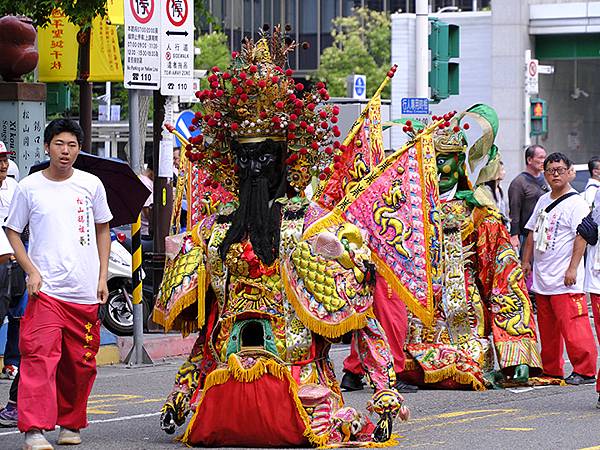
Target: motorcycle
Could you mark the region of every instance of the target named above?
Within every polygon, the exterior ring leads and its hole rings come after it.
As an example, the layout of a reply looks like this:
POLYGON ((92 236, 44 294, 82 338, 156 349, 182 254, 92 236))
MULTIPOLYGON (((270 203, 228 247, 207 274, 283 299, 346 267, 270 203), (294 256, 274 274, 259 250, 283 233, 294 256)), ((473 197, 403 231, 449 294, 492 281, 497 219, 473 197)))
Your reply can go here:
MULTIPOLYGON (((131 336, 133 332, 133 308, 132 285, 132 257, 130 251, 126 247, 129 243, 125 233, 111 229, 111 247, 109 257, 107 285, 109 292, 107 303, 100 306, 99 317, 103 325, 110 331, 119 336, 131 336)), ((151 297, 147 292, 143 292, 143 318, 145 332, 151 311, 151 297)))

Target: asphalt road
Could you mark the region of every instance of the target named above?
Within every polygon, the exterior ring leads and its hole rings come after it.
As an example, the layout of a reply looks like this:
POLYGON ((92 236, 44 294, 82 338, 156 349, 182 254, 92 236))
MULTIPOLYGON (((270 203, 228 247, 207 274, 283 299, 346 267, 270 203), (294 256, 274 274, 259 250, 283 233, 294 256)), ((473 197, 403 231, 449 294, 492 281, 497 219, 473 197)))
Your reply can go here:
MULTIPOLYGON (((600 449, 600 409, 596 409, 597 394, 593 385, 575 387, 549 387, 511 391, 503 390, 481 392, 424 390, 405 396, 413 415, 409 422, 398 424, 395 430, 400 436, 396 448, 485 449, 600 449)), ((82 432, 83 444, 77 448, 82 450, 153 449, 184 449, 183 445, 161 431, 158 425, 159 411, 181 360, 171 360, 142 368, 128 368, 124 366, 101 367, 89 404, 90 427, 82 432)), ((19 449, 23 438, 13 429, 0 429, 0 449, 19 449)), ((370 396, 368 390, 345 394, 347 403, 364 411, 364 405, 370 396)), ((341 369, 341 362, 348 348, 338 347, 332 350, 336 367, 341 369)), ((0 399, 4 400, 8 395, 9 381, 0 380, 0 399)), ((47 434, 52 443, 58 435, 56 431, 47 434)))

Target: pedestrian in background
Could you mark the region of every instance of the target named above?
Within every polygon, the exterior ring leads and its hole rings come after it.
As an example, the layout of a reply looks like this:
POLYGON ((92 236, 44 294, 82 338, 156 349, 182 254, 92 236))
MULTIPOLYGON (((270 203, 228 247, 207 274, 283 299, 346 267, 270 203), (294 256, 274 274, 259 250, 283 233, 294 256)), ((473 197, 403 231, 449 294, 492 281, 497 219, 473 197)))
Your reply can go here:
MULTIPOLYGON (((587 294, 589 292, 594 322, 596 337, 600 345, 600 251, 598 241, 593 245, 589 245, 587 251, 587 256, 585 264, 585 274, 584 289, 587 294)), ((598 224, 600 224, 600 189, 596 189, 595 199, 591 202, 594 206, 590 214, 593 221, 593 225, 597 235, 598 231, 598 224)), ((596 384, 596 390, 599 395, 598 401, 596 407, 600 409, 600 371, 598 372, 596 384)))
POLYGON ((107 270, 110 247, 109 222, 112 218, 106 199, 105 189, 97 177, 73 168, 83 140, 83 132, 76 122, 66 119, 57 119, 48 124, 44 133, 44 146, 50 157, 48 168, 24 178, 16 189, 6 222, 7 234, 18 262, 28 274, 27 287, 30 297, 21 325, 20 345, 22 366, 18 396, 18 428, 25 433, 24 449, 53 449, 43 434, 43 430, 52 430, 59 424, 58 445, 79 444, 81 439, 79 430, 87 425, 86 406, 96 373, 95 356, 99 347, 98 303, 105 303, 108 295, 107 282, 107 270), (30 235, 27 252, 19 236, 28 224, 30 235))
MULTIPOLYGON (((19 338, 20 320, 24 312, 24 308, 27 300, 24 290, 25 280, 25 274, 14 259, 4 263, 0 272, 3 278, 0 282, 3 290, 2 299, 6 302, 8 307, 7 314, 8 318, 7 335, 3 361, 2 376, 12 380, 8 401, 6 406, 0 410, 0 426, 7 427, 13 427, 17 425, 17 394, 18 390, 20 357, 19 346, 19 338)), ((18 182, 9 175, 11 162, 7 155, 15 153, 6 148, 5 144, 0 141, 0 223, 4 223, 18 182)), ((0 313, 0 327, 4 320, 4 315, 0 313)))
MULTIPOLYGON (((2 292, 0 300, 0 328, 2 325, 7 314, 9 318, 9 330, 7 330, 7 341, 4 356, 4 365, 1 374, 4 378, 14 379, 17 375, 20 355, 18 349, 18 325, 16 329, 9 311, 11 300, 9 292, 2 292)), ((4 143, 0 141, 0 223, 4 224, 11 201, 17 185, 16 180, 7 176, 8 174, 9 162, 8 155, 15 153, 6 148, 4 143)), ((0 272, 1 279, 0 286, 9 287, 8 279, 11 261, 7 261, 0 272)))
POLYGON ((549 190, 543 173, 546 154, 544 147, 536 144, 528 147, 525 151, 525 156, 526 168, 523 172, 513 179, 509 186, 508 194, 509 202, 510 226, 511 243, 516 249, 520 249, 521 245, 524 241, 527 234, 526 225, 530 217, 539 198, 549 190))
POLYGON ((499 163, 497 172, 494 179, 487 181, 484 183, 495 203, 499 211, 502 215, 504 224, 507 225, 509 221, 509 208, 507 199, 501 186, 501 182, 505 179, 506 173, 503 162, 501 160, 499 163))
POLYGON ((600 188, 600 156, 593 156, 588 162, 588 168, 590 175, 583 194, 585 199, 592 209, 596 195, 596 194, 600 188))
POLYGON ((536 294, 543 369, 546 375, 560 378, 564 376, 563 348, 565 344, 574 371, 564 380, 570 385, 589 384, 595 382, 597 352, 589 320, 587 304, 583 288, 584 270, 582 258, 586 245, 584 239, 576 239, 578 226, 589 213, 589 205, 570 185, 572 161, 562 153, 551 153, 544 162, 545 177, 552 191, 540 197, 525 228, 533 232, 528 234, 523 253, 523 269, 526 276, 532 269, 531 263, 533 259, 533 282, 532 289, 536 294))

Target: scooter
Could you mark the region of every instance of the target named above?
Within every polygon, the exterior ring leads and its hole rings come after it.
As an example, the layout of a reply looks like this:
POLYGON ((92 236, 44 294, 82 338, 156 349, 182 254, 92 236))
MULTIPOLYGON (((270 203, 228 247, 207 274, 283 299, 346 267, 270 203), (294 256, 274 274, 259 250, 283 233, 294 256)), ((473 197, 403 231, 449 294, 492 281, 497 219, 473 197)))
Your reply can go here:
MULTIPOLYGON (((108 287, 109 293, 107 303, 100 306, 99 317, 103 325, 110 331, 119 336, 129 336, 133 334, 133 308, 132 285, 132 254, 125 248, 127 238, 123 232, 111 230, 111 245, 108 268, 108 287)), ((146 295, 143 296, 144 329, 151 311, 150 305, 146 295)))

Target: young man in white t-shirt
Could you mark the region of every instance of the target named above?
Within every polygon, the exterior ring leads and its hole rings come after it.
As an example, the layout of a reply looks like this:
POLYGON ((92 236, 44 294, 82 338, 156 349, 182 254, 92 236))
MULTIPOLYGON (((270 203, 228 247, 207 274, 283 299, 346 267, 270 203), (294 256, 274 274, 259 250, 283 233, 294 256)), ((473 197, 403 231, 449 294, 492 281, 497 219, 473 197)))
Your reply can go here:
POLYGON ((29 300, 21 326, 20 349, 22 354, 18 400, 18 427, 25 435, 24 449, 53 449, 43 435, 43 430, 53 430, 57 424, 61 427, 57 443, 61 445, 81 443, 79 430, 87 425, 86 406, 96 373, 95 356, 99 347, 98 304, 107 301, 107 271, 110 246, 109 221, 113 219, 107 203, 105 188, 97 177, 73 168, 83 140, 83 132, 76 122, 66 119, 57 119, 48 125, 44 134, 44 146, 50 157, 49 167, 24 178, 16 189, 6 222, 7 234, 18 261, 28 275, 27 284, 29 300), (27 253, 19 236, 27 224, 30 233, 27 253))
POLYGON ((551 153, 544 162, 544 174, 552 191, 540 197, 525 228, 530 231, 526 241, 523 257, 523 268, 526 277, 531 270, 531 261, 533 256, 533 281, 532 290, 536 293, 542 362, 545 375, 563 378, 563 341, 574 371, 564 380, 570 384, 589 384, 595 382, 597 352, 589 320, 587 306, 583 288, 584 270, 582 258, 586 244, 583 239, 577 239, 577 227, 589 213, 589 205, 570 185, 572 162, 563 153, 551 153))
MULTIPOLYGON (((585 271, 584 291, 590 295, 591 307, 593 314, 597 340, 600 344, 600 241, 594 245, 590 245, 588 248, 585 271)), ((594 222, 596 227, 600 224, 600 190, 597 190, 592 203, 594 207, 591 213, 591 217, 594 222)), ((597 376, 596 390, 599 394, 597 406, 600 410, 600 370, 597 376)))

